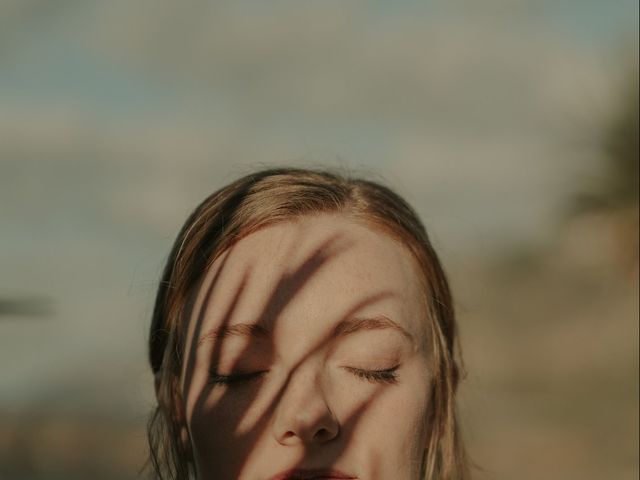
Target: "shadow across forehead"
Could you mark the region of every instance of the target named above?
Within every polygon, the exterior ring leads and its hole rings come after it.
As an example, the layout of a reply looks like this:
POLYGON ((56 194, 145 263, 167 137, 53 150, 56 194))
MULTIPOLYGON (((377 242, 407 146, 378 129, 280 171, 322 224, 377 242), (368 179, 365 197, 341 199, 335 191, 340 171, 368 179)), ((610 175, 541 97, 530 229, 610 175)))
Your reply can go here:
POLYGON ((208 295, 200 303, 200 311, 193 342, 199 347, 209 341, 232 337, 266 340, 272 335, 277 319, 296 297, 301 297, 305 309, 310 295, 315 296, 311 304, 322 323, 331 320, 327 327, 333 329, 328 336, 330 340, 362 331, 386 329, 400 333, 406 340, 415 343, 419 334, 413 325, 408 325, 402 310, 407 299, 407 288, 412 281, 402 266, 412 261, 411 254, 385 233, 342 216, 324 216, 271 226, 245 237, 220 259, 220 263, 211 282, 220 281, 221 290, 216 294, 215 307, 209 300, 214 285, 207 286, 208 295), (359 312, 351 307, 366 298, 368 307, 373 296, 378 300, 395 299, 392 307, 377 311, 359 312), (202 322, 214 308, 213 318, 204 323, 217 324, 202 334, 202 322), (231 303, 234 315, 233 319, 221 311, 231 303), (225 262, 229 262, 230 275, 220 275, 225 262), (353 312, 351 316, 345 317, 346 310, 353 312), (362 284, 362 276, 367 277, 362 284))

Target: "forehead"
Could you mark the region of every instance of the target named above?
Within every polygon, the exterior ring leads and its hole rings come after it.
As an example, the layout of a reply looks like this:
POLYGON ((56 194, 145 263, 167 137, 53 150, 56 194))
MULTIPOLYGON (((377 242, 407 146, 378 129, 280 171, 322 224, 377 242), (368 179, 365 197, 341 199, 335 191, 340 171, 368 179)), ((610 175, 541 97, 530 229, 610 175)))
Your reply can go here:
POLYGON ((258 323, 270 330, 277 328, 293 335, 321 333, 349 315, 385 315, 402 326, 417 340, 424 340, 425 320, 424 295, 417 265, 410 253, 401 243, 386 233, 341 215, 324 214, 305 217, 267 227, 244 237, 215 261, 207 275, 200 290, 196 305, 206 329, 214 328, 224 323, 230 326, 240 323, 258 323))

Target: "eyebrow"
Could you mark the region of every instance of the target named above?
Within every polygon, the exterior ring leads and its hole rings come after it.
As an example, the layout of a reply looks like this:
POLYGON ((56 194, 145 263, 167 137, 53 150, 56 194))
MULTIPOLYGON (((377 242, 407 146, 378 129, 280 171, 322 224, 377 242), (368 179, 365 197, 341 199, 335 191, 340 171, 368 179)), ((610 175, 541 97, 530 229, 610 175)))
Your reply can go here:
MULTIPOLYGON (((359 317, 347 318, 336 325, 332 331, 329 338, 332 339, 348 336, 360 331, 389 330, 387 329, 395 330, 411 341, 413 341, 413 336, 405 329, 385 315, 380 315, 373 317, 359 317)), ((271 332, 260 324, 239 324, 222 326, 211 330, 200 338, 197 344, 199 346, 208 340, 235 336, 247 338, 264 339, 270 338, 271 332)))
POLYGON ((234 336, 249 338, 253 338, 266 339, 270 337, 270 332, 264 327, 258 324, 250 324, 240 323, 242 324, 226 325, 213 329, 199 338, 197 345, 199 346, 206 341, 212 339, 216 339, 234 336))
POLYGON ((342 337, 361 331, 381 330, 390 329, 397 331, 410 340, 414 340, 411 334, 397 323, 386 316, 380 315, 381 316, 369 317, 361 317, 349 318, 342 321, 335 327, 331 335, 332 338, 342 337))

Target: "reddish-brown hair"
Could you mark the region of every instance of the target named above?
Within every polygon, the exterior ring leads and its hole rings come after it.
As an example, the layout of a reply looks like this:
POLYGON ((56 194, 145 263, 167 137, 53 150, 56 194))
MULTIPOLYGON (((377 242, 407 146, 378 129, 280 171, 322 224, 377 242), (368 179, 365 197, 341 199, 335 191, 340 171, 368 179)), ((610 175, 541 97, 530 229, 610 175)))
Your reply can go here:
POLYGON ((450 480, 466 478, 466 462, 455 413, 455 397, 459 374, 458 360, 459 355, 453 304, 447 280, 438 258, 416 213, 402 198, 388 188, 370 181, 350 178, 330 172, 287 168, 264 170, 245 176, 209 196, 190 215, 178 235, 171 251, 158 288, 149 339, 149 357, 152 370, 156 376, 158 405, 149 422, 150 463, 155 477, 161 479, 188 480, 191 467, 190 451, 179 438, 184 415, 179 384, 183 362, 190 300, 212 262, 238 240, 261 228, 298 217, 322 212, 343 214, 381 230, 399 240, 409 249, 423 274, 425 300, 429 313, 425 319, 431 345, 433 378, 430 387, 430 423, 424 468, 426 480, 450 480))

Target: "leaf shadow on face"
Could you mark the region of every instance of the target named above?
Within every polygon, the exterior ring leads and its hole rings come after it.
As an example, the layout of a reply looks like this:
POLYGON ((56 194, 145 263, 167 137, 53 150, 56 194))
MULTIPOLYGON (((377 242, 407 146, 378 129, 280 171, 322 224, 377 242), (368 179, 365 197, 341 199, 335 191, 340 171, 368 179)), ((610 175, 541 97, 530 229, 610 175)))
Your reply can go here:
MULTIPOLYGON (((315 344, 290 368, 286 378, 257 421, 246 431, 238 434, 238 428, 246 413, 258 399, 261 385, 256 386, 252 396, 239 409, 237 396, 230 395, 229 390, 224 391, 214 404, 206 404, 213 387, 209 384, 203 386, 193 403, 192 414, 195 418, 215 418, 223 415, 227 418, 228 431, 236 432, 230 443, 242 446, 242 452, 234 452, 235 459, 232 467, 224 467, 225 476, 221 480, 237 479, 243 472, 248 459, 258 440, 262 438, 274 417, 275 412, 293 377, 307 359, 325 347, 331 339, 329 333, 315 344)), ((331 262, 339 261, 339 256, 352 247, 354 243, 336 234, 324 240, 292 271, 282 274, 273 288, 265 305, 255 323, 267 326, 271 332, 275 329, 283 311, 308 284, 310 280, 331 262)), ((339 421, 339 431, 335 438, 320 446, 301 442, 299 460, 295 465, 285 465, 286 469, 318 467, 332 468, 345 452, 346 448, 353 440, 351 436, 362 415, 376 399, 381 390, 377 390, 353 410, 348 417, 339 421), (323 463, 310 465, 309 461, 323 463)), ((196 363, 196 350, 215 286, 220 281, 233 248, 231 246, 208 285, 201 285, 205 289, 200 309, 196 317, 190 344, 184 351, 188 352, 182 389, 182 398, 186 400, 191 391, 196 363)), ((251 276, 251 267, 247 267, 228 305, 218 328, 229 326, 251 276)), ((380 292, 358 300, 342 317, 346 319, 359 310, 388 296, 391 292, 380 292)), ((208 365, 217 365, 220 359, 224 338, 218 338, 209 354, 208 365)), ((265 351, 274 352, 273 336, 268 336, 269 348, 265 351)), ((251 347, 250 343, 240 354, 238 358, 242 358, 251 347)), ((269 364, 273 360, 272 353, 266 360, 269 364)), ((293 249, 298 245, 293 241, 293 249)), ((215 430, 215 425, 209 427, 215 430)))

